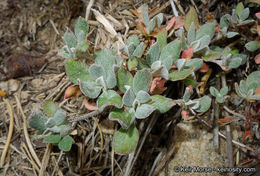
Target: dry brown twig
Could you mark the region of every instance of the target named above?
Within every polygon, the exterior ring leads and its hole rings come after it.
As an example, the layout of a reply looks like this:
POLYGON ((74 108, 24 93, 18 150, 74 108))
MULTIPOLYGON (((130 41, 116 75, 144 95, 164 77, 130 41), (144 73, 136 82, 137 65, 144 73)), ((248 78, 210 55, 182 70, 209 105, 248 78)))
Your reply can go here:
POLYGON ((8 135, 4 149, 1 156, 1 167, 5 166, 4 165, 5 160, 9 147, 11 140, 12 135, 14 126, 14 119, 13 110, 8 99, 4 99, 5 104, 6 103, 10 118, 8 135))

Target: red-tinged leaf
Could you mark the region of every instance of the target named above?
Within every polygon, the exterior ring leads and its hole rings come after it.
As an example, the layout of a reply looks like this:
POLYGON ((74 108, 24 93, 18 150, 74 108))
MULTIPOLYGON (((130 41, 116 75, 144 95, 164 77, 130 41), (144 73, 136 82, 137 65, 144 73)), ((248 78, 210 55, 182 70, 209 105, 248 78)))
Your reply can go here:
POLYGON ((64 97, 65 99, 73 97, 78 97, 82 93, 78 85, 73 85, 69 87, 68 87, 65 92, 65 96, 64 97))
POLYGON ((193 48, 189 48, 189 49, 183 51, 182 56, 182 58, 186 58, 184 59, 189 60, 192 58, 193 54, 193 48))
POLYGON ((169 22, 167 26, 166 25, 166 29, 167 31, 171 29, 173 26, 176 20, 176 19, 175 15, 169 22))
POLYGON ((219 123, 226 123, 232 120, 233 119, 235 118, 231 116, 229 116, 218 120, 219 123))
POLYGON ((185 17, 183 16, 179 16, 176 18, 175 27, 174 25, 174 30, 178 29, 184 26, 185 22, 185 17))
POLYGON ((0 98, 2 95, 2 97, 6 95, 6 92, 0 90, 0 98))
POLYGON ((164 85, 166 81, 166 80, 163 79, 159 77, 158 77, 156 78, 152 81, 152 83, 150 89, 150 93, 153 94, 160 94, 166 90, 168 88, 164 87, 164 85))
POLYGON ((260 19, 260 12, 259 12, 255 14, 258 19, 260 19))
POLYGON ((184 120, 189 120, 189 112, 185 110, 182 110, 181 115, 184 120))
POLYGON ((191 96, 193 93, 193 89, 192 85, 188 85, 190 86, 186 86, 189 88, 191 96))
POLYGON ((250 136, 251 134, 250 128, 248 129, 247 129, 243 137, 244 140, 250 136))
POLYGON ((84 104, 87 109, 91 111, 98 110, 97 104, 95 103, 90 103, 87 98, 84 100, 84 104))
POLYGON ((257 90, 256 88, 256 93, 254 93, 259 95, 260 93, 260 86, 258 86, 257 90))
POLYGON ((205 63, 203 63, 203 64, 199 71, 203 73, 205 73, 209 71, 209 66, 205 63))
POLYGON ((256 55, 254 59, 256 64, 260 64, 260 54, 256 55))

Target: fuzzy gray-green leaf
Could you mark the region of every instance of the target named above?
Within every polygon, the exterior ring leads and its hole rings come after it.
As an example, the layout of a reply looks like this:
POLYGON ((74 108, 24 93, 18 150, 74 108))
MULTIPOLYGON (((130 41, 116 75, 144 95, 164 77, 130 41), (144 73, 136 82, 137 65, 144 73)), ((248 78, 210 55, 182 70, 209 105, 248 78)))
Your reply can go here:
POLYGON ((165 96, 159 95, 153 95, 152 97, 151 95, 152 103, 150 103, 150 105, 156 107, 157 109, 160 113, 164 113, 168 111, 174 106, 177 104, 172 100, 172 99, 164 97, 165 96))
POLYGON ((133 82, 133 90, 136 95, 140 90, 142 90, 147 92, 149 91, 152 80, 152 75, 151 71, 147 69, 142 69, 144 70, 137 71, 137 72, 134 77, 133 82))
POLYGON ((38 130, 43 131, 47 128, 46 125, 45 125, 48 119, 49 118, 40 113, 34 113, 28 121, 29 126, 38 130))
POLYGON ((131 73, 122 67, 120 67, 117 73, 117 85, 120 91, 125 92, 126 90, 125 85, 131 86, 132 88, 133 82, 133 77, 131 73))
POLYGON ((75 34, 79 42, 84 41, 86 36, 88 32, 88 24, 86 20, 84 18, 80 17, 79 17, 75 26, 75 34))
POLYGON ((174 62, 176 62, 180 55, 181 49, 181 44, 179 40, 175 40, 171 42, 166 45, 163 49, 160 56, 159 60, 165 65, 168 70, 169 70, 174 62))
POLYGON ((120 108, 122 105, 122 99, 118 93, 113 90, 106 90, 108 91, 104 91, 99 97, 97 101, 97 105, 100 111, 104 111, 102 110, 108 105, 112 105, 118 108, 120 108))
POLYGON ((153 63, 159 59, 160 53, 159 45, 157 42, 153 44, 149 50, 148 50, 146 59, 148 64, 151 66, 153 63))
POLYGON ((91 98, 97 98, 101 91, 101 87, 96 84, 98 83, 94 82, 90 82, 80 81, 80 88, 83 94, 88 97, 91 98))
POLYGON ((203 36, 208 35, 210 36, 210 39, 212 39, 214 35, 215 28, 215 24, 213 23, 207 23, 202 26, 200 28, 196 33, 196 40, 198 40, 202 38, 203 36))
POLYGON ((134 111, 128 112, 126 112, 122 109, 116 109, 112 110, 109 114, 109 118, 110 120, 114 120, 119 122, 123 129, 128 129, 129 127, 132 123, 135 117, 134 115, 134 111))
POLYGON ((123 155, 124 154, 128 154, 134 151, 137 145, 139 138, 139 134, 137 129, 133 124, 126 130, 122 128, 121 128, 117 131, 115 133, 113 140, 113 144, 115 152, 123 155))
POLYGON ((157 108, 151 105, 147 104, 143 104, 138 107, 137 108, 135 113, 135 117, 138 119, 144 119, 148 117, 148 115, 149 117, 151 113, 157 109, 157 108))
POLYGON ((73 141, 72 137, 71 137, 67 135, 68 136, 63 137, 61 141, 59 142, 58 146, 60 150, 65 151, 70 151, 73 141))
POLYGON ((142 90, 141 90, 137 93, 136 98, 140 103, 145 103, 149 101, 151 99, 149 94, 146 92, 142 90))
POLYGON ((66 73, 70 79, 74 84, 79 84, 78 81, 79 78, 82 81, 91 81, 92 79, 90 75, 89 76, 88 66, 84 63, 83 62, 71 59, 70 59, 66 61, 65 67, 66 73))

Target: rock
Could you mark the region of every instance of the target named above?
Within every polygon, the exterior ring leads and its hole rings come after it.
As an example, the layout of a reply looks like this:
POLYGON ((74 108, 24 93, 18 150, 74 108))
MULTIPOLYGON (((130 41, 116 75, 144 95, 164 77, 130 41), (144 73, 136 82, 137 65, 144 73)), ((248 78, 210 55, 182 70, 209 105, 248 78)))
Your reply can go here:
MULTIPOLYGON (((212 170, 217 167, 221 168, 225 167, 227 162, 226 153, 225 143, 223 140, 221 141, 220 150, 216 151, 213 145, 213 133, 208 131, 199 123, 181 122, 176 125, 174 132, 174 136, 172 141, 175 149, 172 159, 169 161, 168 170, 168 176, 177 175, 197 175, 201 176, 212 175, 217 176, 222 174, 218 172, 212 170), (195 167, 201 168, 205 168, 209 172, 195 172, 195 167), (187 172, 175 172, 176 166, 179 169, 186 169, 187 172)), ((165 174, 163 169, 159 175, 164 176, 165 174)))
POLYGON ((14 79, 9 79, 11 80, 8 80, 9 91, 14 92, 15 92, 19 89, 20 85, 20 82, 14 79))

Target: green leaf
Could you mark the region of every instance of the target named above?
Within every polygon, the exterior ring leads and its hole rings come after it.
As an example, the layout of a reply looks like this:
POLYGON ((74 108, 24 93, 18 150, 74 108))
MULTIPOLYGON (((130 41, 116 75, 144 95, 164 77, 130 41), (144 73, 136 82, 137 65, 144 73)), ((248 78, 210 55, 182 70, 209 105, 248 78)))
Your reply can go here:
POLYGON ((229 61, 228 65, 231 69, 238 68, 242 63, 242 58, 238 57, 232 57, 229 61))
POLYGON ((75 36, 71 30, 69 28, 64 35, 63 38, 66 43, 67 44, 69 48, 75 48, 77 44, 77 40, 75 36))
POLYGON ((49 100, 47 102, 46 100, 43 104, 43 108, 44 112, 49 116, 47 117, 53 117, 57 110, 57 106, 56 105, 53 101, 49 100))
POLYGON ((138 119, 144 119, 151 115, 151 113, 157 109, 157 108, 151 105, 147 104, 142 104, 141 106, 137 107, 135 114, 135 117, 138 119))
POLYGON ((189 31, 191 25, 193 22, 196 29, 199 25, 198 18, 195 8, 194 10, 194 7, 191 7, 189 11, 185 17, 185 23, 184 28, 185 26, 186 31, 189 31))
POLYGON ((59 135, 51 135, 46 137, 45 137, 43 141, 45 143, 51 143, 55 144, 59 143, 60 139, 61 141, 61 136, 59 135))
POLYGON ((134 151, 137 145, 139 138, 139 134, 137 128, 133 125, 132 125, 126 130, 122 128, 121 128, 115 133, 113 141, 113 146, 116 153, 123 154, 128 154, 134 151))
POLYGON ((216 101, 219 103, 224 103, 225 99, 223 98, 225 97, 220 94, 219 93, 216 97, 216 101))
POLYGON ((70 151, 73 141, 72 137, 71 137, 67 135, 68 136, 63 137, 61 141, 59 142, 58 146, 60 150, 65 151, 70 151))
POLYGON ((165 30, 161 31, 160 31, 157 36, 157 42, 159 46, 160 51, 162 51, 162 50, 167 44, 167 31, 165 30))
POLYGON ((120 91, 124 92, 124 94, 126 90, 125 85, 128 85, 132 87, 133 85, 133 77, 131 73, 122 67, 120 67, 117 73, 117 85, 120 91))
POLYGON ((70 79, 74 84, 79 84, 78 81, 79 78, 82 81, 91 81, 92 79, 90 75, 89 74, 88 70, 88 66, 84 63, 83 62, 71 59, 70 59, 66 61, 65 67, 66 73, 70 79))
POLYGON ((191 94, 190 93, 190 88, 188 87, 186 87, 183 97, 184 102, 188 102, 190 99, 191 94))
POLYGON ((66 45, 64 46, 63 46, 61 50, 60 50, 58 54, 63 57, 67 59, 71 59, 76 57, 75 54, 75 53, 69 51, 68 46, 66 45))
POLYGON ((235 32, 228 32, 227 34, 227 38, 231 38, 237 35, 239 35, 239 33, 235 32))
POLYGON ((202 67, 203 61, 203 60, 198 58, 194 58, 186 62, 185 67, 192 68, 196 67, 195 68, 194 72, 195 71, 196 71, 202 67))
POLYGON ((152 20, 150 21, 148 26, 147 29, 148 34, 156 28, 160 28, 161 24, 163 21, 163 15, 164 14, 160 13, 159 14, 152 18, 152 20))
POLYGON ((198 109, 194 109, 198 112, 205 112, 210 108, 211 104, 211 98, 208 96, 203 96, 202 98, 196 99, 200 101, 200 104, 198 109))
POLYGON ((65 123, 67 119, 66 113, 60 108, 58 108, 52 119, 56 122, 55 123, 57 126, 65 123))
POLYGON ((141 42, 136 48, 133 53, 132 56, 137 57, 139 58, 139 56, 140 58, 143 50, 144 42, 141 42))
POLYGON ((129 112, 126 112, 122 109, 116 109, 112 110, 109 114, 109 118, 110 120, 114 120, 119 122, 123 129, 128 129, 129 127, 132 123, 135 118, 134 113, 134 111, 133 110, 129 112))
POLYGON ((128 69, 131 71, 136 69, 134 68, 136 68, 138 64, 138 60, 135 58, 131 59, 129 59, 128 62, 128 69))
POLYGON ((210 50, 208 55, 204 56, 202 56, 203 60, 208 61, 210 61, 218 59, 222 56, 223 53, 219 51, 210 50))
POLYGON ((239 17, 241 21, 242 21, 246 20, 249 16, 250 10, 249 12, 249 8, 245 8, 241 13, 239 17))
POLYGON ((132 107, 133 105, 133 103, 135 99, 135 94, 132 90, 130 86, 124 86, 126 87, 126 91, 123 97, 123 104, 129 107, 132 107))
POLYGON ((148 50, 146 59, 148 64, 151 66, 155 61, 159 60, 160 52, 159 45, 157 42, 153 44, 149 50, 148 50))
POLYGON ((80 51, 81 52, 86 52, 89 47, 89 42, 86 40, 82 41, 79 41, 81 42, 77 43, 76 49, 80 51))
POLYGON ((86 39, 86 35, 87 35, 89 29, 87 21, 84 18, 80 17, 79 17, 75 26, 75 34, 79 42, 84 41, 86 39))
POLYGON ((210 36, 210 40, 213 38, 215 29, 215 24, 213 23, 207 23, 202 26, 200 28, 196 33, 196 40, 198 40, 202 38, 203 36, 208 35, 210 36))
POLYGON ((152 97, 151 95, 152 103, 150 105, 157 108, 157 109, 160 113, 164 113, 168 111, 174 106, 177 104, 172 100, 172 99, 164 97, 165 96, 159 95, 153 95, 152 97))
POLYGON ((249 88, 250 87, 254 89, 254 93, 260 84, 260 71, 255 71, 253 72, 249 75, 248 76, 246 80, 246 84, 249 88))
POLYGON ((184 80, 184 84, 187 86, 191 85, 192 87, 196 87, 200 84, 198 82, 191 78, 187 78, 184 80))
POLYGON ((141 103, 145 103, 149 101, 151 99, 149 94, 146 92, 142 90, 141 90, 137 93, 136 97, 136 101, 137 100, 141 103))
POLYGON ((194 41, 195 41, 196 37, 195 27, 194 22, 192 22, 189 29, 187 38, 190 44, 191 43, 194 41))
POLYGON ((174 62, 176 62, 180 55, 181 49, 181 42, 179 40, 175 40, 171 42, 164 47, 161 53, 159 60, 161 60, 161 62, 165 65, 168 70, 169 70, 174 62))
POLYGON ((246 49, 252 52, 257 50, 260 46, 260 44, 255 41, 251 41, 249 42, 245 45, 246 49))
POLYGON ((152 71, 152 76, 155 77, 161 77, 165 79, 166 80, 170 79, 169 78, 169 72, 166 67, 166 66, 161 64, 161 61, 155 61, 152 65, 151 67, 152 71))
POLYGON ((102 110, 108 105, 112 105, 118 108, 120 108, 122 105, 122 99, 118 93, 113 90, 106 90, 108 91, 104 91, 99 97, 97 101, 97 105, 100 111, 104 111, 102 110))
POLYGON ((117 82, 116 83, 116 78, 114 70, 114 66, 116 65, 116 58, 112 53, 110 50, 106 49, 102 49, 100 52, 96 53, 95 54, 95 63, 98 65, 104 66, 103 67, 106 73, 106 77, 104 79, 106 80, 107 86, 107 87, 112 89, 113 88, 116 86, 117 82))
POLYGON ((147 26, 149 25, 149 17, 147 8, 145 8, 143 7, 141 11, 142 19, 142 20, 146 27, 147 26))
POLYGON ((228 92, 228 87, 226 86, 227 87, 222 87, 220 90, 220 94, 223 96, 227 94, 228 92))
POLYGON ((238 16, 240 16, 243 10, 244 10, 244 6, 242 2, 238 3, 240 4, 237 4, 235 11, 238 16))
POLYGON ((212 94, 215 98, 219 92, 216 88, 211 86, 209 90, 210 90, 211 96, 212 94))
POLYGON ((48 119, 49 118, 40 113, 34 113, 31 117, 28 122, 29 126, 38 130, 43 131, 47 128, 46 125, 45 125, 48 119))
POLYGON ((189 68, 191 69, 185 69, 182 71, 175 72, 171 72, 169 75, 169 80, 174 81, 182 80, 186 78, 191 74, 192 74, 193 70, 193 68, 189 68))
POLYGON ((80 79, 80 89, 84 95, 90 98, 97 98, 101 91, 101 87, 96 84, 98 83, 94 82, 89 82, 81 81, 80 79))
POLYGON ((150 86, 152 82, 152 74, 150 70, 146 69, 142 69, 142 70, 136 72, 136 73, 133 80, 133 90, 136 95, 140 90, 142 90, 148 92, 150 88, 150 86))
POLYGON ((106 78, 106 73, 104 68, 103 67, 103 66, 95 64, 92 64, 89 68, 89 72, 93 79, 95 80, 102 76, 105 78, 106 78))
POLYGON ((221 17, 220 22, 221 29, 222 28, 226 28, 226 30, 229 26, 231 20, 231 16, 229 14, 225 14, 225 15, 221 17))

